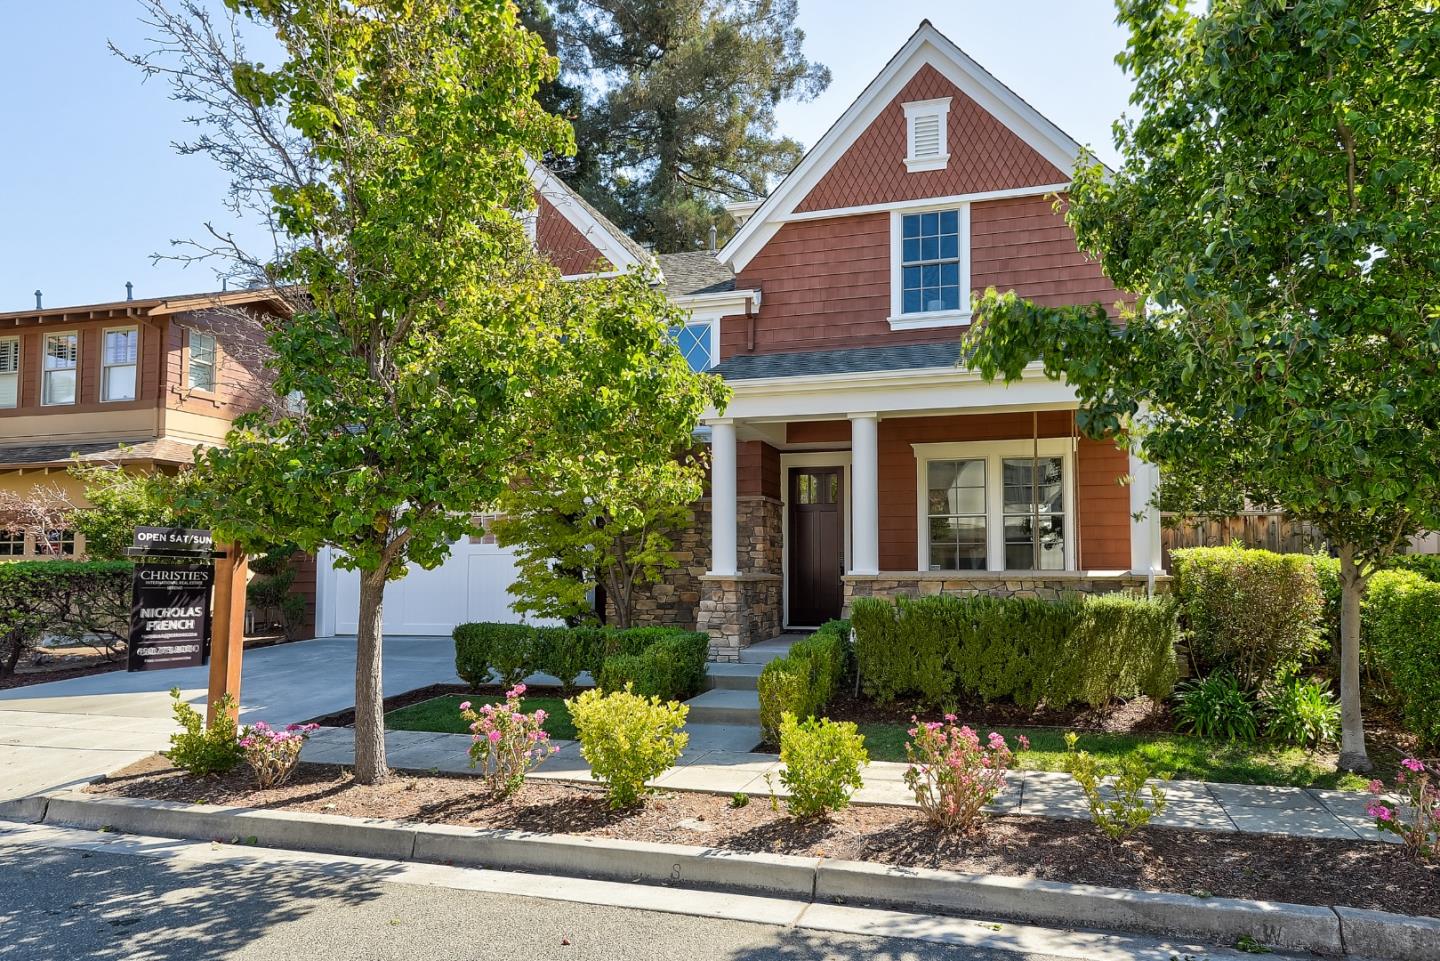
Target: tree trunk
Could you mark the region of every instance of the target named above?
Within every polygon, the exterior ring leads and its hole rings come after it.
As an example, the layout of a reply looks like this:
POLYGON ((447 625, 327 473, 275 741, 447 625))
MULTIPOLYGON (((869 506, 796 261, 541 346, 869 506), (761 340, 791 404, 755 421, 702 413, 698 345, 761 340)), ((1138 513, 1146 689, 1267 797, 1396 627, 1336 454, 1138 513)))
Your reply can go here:
POLYGON ((382 626, 383 598, 386 579, 383 569, 361 573, 357 638, 354 736, 356 779, 363 784, 375 784, 389 776, 384 739, 382 665, 382 626))
POLYGON ((1373 769, 1366 751, 1360 689, 1360 627, 1361 605, 1365 582, 1356 563, 1354 544, 1346 543, 1340 547, 1341 619, 1340 689, 1341 695, 1341 748, 1338 767, 1342 770, 1361 773, 1373 769))

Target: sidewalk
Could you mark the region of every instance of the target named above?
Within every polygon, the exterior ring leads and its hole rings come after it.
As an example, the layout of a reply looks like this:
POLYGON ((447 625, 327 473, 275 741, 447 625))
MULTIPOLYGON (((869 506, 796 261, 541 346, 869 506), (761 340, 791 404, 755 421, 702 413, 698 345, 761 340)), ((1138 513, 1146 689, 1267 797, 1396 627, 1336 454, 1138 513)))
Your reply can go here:
MULTIPOLYGON (((1167 786, 1168 806, 1152 825, 1214 831, 1392 842, 1396 836, 1379 832, 1364 811, 1368 795, 1354 792, 1172 780, 1167 786)), ((686 751, 678 764, 650 783, 661 789, 769 796, 765 775, 773 773, 776 794, 784 794, 778 780, 779 758, 769 754, 695 748, 686 751)), ((1080 788, 1067 773, 1014 770, 1004 791, 989 808, 994 813, 1088 820, 1088 807, 1080 788)), ((393 768, 423 773, 469 774, 469 735, 395 731, 386 734, 388 761, 393 768)), ((863 771, 864 785, 852 798, 855 804, 916 806, 903 780, 905 763, 873 762, 863 771)), ((302 752, 302 761, 343 765, 353 763, 353 730, 327 727, 315 733, 302 752)), ((554 741, 559 750, 530 777, 536 780, 594 782, 575 741, 554 741)))

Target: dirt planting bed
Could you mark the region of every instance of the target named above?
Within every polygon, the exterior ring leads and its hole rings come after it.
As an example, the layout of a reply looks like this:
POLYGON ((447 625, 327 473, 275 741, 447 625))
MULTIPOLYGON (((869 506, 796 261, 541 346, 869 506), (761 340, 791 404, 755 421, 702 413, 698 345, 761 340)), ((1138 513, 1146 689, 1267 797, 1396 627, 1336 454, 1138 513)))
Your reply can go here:
POLYGON ((1440 916, 1440 865, 1409 861, 1396 845, 1147 827, 1120 846, 1105 839, 1088 822, 1017 816, 993 817, 977 835, 954 836, 935 830, 911 808, 855 807, 822 822, 798 822, 760 797, 741 808, 730 807, 728 797, 681 792, 652 796, 642 808, 612 812, 598 786, 529 782, 516 799, 491 798, 474 777, 396 775, 382 785, 360 786, 343 768, 305 764, 289 784, 269 791, 255 790, 248 769, 215 778, 191 778, 156 755, 87 788, 98 795, 276 809, 719 847, 741 851, 807 855, 1169 892, 1376 909, 1402 913, 1440 916))

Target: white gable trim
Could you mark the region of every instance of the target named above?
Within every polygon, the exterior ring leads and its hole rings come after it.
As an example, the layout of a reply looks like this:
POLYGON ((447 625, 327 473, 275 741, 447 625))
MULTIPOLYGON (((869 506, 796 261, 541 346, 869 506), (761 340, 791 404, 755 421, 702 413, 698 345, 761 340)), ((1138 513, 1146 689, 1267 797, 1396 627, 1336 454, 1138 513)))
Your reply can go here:
POLYGON ((924 63, 930 65, 1062 172, 1072 171, 1082 151, 1081 146, 979 65, 925 20, 903 47, 722 249, 717 257, 737 272, 743 270, 836 162, 890 104, 924 63))
POLYGON ((640 262, 615 235, 598 221, 583 204, 578 201, 573 191, 542 165, 527 159, 527 169, 536 190, 592 244, 611 264, 614 269, 600 274, 573 275, 575 278, 594 276, 612 276, 638 266, 640 262))

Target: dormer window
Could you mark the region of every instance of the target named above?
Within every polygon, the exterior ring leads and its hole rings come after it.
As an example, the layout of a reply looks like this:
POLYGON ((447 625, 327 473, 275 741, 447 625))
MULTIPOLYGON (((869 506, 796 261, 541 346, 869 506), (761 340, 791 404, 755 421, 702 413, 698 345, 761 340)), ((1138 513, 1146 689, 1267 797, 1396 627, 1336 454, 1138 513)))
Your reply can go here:
POLYGON ((947 166, 949 158, 948 131, 948 114, 951 98, 936 99, 903 104, 907 131, 907 153, 904 161, 909 172, 931 171, 943 169, 947 166))

